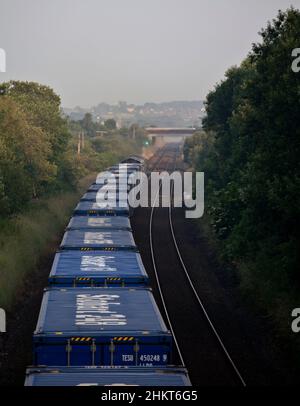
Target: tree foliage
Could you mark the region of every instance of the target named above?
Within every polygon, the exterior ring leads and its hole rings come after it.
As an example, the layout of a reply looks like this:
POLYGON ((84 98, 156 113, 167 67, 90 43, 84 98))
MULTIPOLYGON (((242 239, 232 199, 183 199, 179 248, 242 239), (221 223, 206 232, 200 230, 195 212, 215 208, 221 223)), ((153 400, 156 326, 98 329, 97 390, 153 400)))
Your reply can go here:
POLYGON ((198 133, 185 144, 185 157, 199 170, 204 170, 206 174, 207 207, 217 234, 223 243, 224 251, 228 258, 236 261, 251 262, 257 272, 266 280, 276 280, 282 285, 299 279, 300 212, 300 75, 291 70, 293 48, 299 47, 300 29, 300 11, 291 8, 284 12, 280 11, 277 17, 260 34, 262 39, 260 43, 254 45, 249 55, 240 67, 234 67, 228 70, 224 80, 207 96, 206 107, 207 115, 203 123, 205 133, 198 133))

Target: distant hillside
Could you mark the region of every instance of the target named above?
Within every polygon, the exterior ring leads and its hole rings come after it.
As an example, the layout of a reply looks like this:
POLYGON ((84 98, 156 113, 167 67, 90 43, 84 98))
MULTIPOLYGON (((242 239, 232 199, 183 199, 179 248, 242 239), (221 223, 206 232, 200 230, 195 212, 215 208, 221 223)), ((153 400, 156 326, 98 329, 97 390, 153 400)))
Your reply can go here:
POLYGON ((141 105, 130 104, 122 100, 118 104, 112 105, 105 103, 101 103, 89 109, 84 109, 78 106, 74 108, 64 108, 64 113, 74 120, 81 120, 86 112, 91 113, 96 121, 103 121, 109 118, 115 118, 119 127, 128 126, 133 123, 137 123, 142 126, 169 126, 167 127, 178 126, 186 127, 193 126, 200 126, 203 113, 203 101, 174 101, 158 103, 152 103, 148 102, 141 105))

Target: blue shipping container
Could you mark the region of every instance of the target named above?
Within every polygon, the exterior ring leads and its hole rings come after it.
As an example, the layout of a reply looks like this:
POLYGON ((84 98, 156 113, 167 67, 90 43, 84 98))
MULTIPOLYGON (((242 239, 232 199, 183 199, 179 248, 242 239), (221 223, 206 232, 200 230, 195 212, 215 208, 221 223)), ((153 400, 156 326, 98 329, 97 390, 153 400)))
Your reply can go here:
POLYGON ((108 171, 117 170, 124 171, 125 169, 132 172, 133 171, 139 171, 142 167, 142 165, 141 164, 129 163, 120 163, 122 164, 113 165, 106 170, 108 171))
POLYGON ((123 183, 115 185, 110 185, 112 184, 106 185, 95 183, 94 183, 90 185, 88 189, 88 192, 97 192, 105 186, 106 189, 105 190, 112 192, 116 190, 117 191, 116 194, 119 190, 123 191, 127 191, 130 189, 130 185, 123 183))
POLYGON ((124 171, 120 173, 111 171, 113 172, 109 172, 109 175, 98 177, 95 182, 92 183, 95 184, 103 186, 104 185, 115 186, 122 185, 120 186, 127 185, 128 181, 128 176, 132 174, 131 173, 127 174, 127 177, 124 171))
POLYGON ((26 372, 25 386, 108 386, 112 385, 157 386, 192 386, 188 376, 187 370, 183 368, 173 367, 148 368, 138 367, 129 367, 105 368, 97 367, 93 368, 77 367, 41 368, 29 368, 26 372))
POLYGON ((65 249, 72 250, 102 250, 107 249, 112 251, 115 250, 135 250, 137 249, 131 232, 127 230, 99 230, 82 229, 78 230, 69 230, 65 232, 63 239, 60 246, 60 249, 65 250, 65 249))
POLYGON ((74 215, 78 215, 99 216, 106 216, 104 215, 111 216, 129 216, 129 210, 128 206, 126 207, 113 206, 109 207, 100 207, 98 203, 87 201, 82 201, 77 205, 74 211, 74 215))
MULTIPOLYGON (((128 202, 128 194, 126 190, 121 192, 122 193, 116 192, 114 191, 116 190, 109 190, 108 193, 107 198, 109 201, 109 196, 110 196, 118 202, 122 201, 125 202, 124 205, 128 202)), ((87 201, 96 202, 98 198, 103 198, 103 196, 99 196, 98 192, 96 191, 91 191, 93 192, 88 192, 84 194, 80 200, 83 201, 87 201)))
POLYGON ((149 284, 148 276, 145 270, 139 253, 130 251, 116 251, 112 252, 106 251, 101 251, 97 252, 91 251, 84 252, 80 251, 70 251, 66 250, 57 253, 55 257, 49 277, 49 284, 59 286, 107 286, 111 285, 132 286, 140 285, 145 286, 149 284))
POLYGON ((130 220, 126 217, 119 216, 111 217, 106 216, 102 217, 77 216, 76 216, 71 218, 66 230, 77 229, 112 229, 110 230, 116 229, 131 230, 130 220))
POLYGON ((171 363, 172 337, 165 325, 150 290, 143 288, 130 289, 124 288, 94 288, 82 287, 59 289, 53 288, 45 291, 43 298, 37 326, 33 337, 35 365, 58 366, 102 365, 145 366, 167 365, 171 363))

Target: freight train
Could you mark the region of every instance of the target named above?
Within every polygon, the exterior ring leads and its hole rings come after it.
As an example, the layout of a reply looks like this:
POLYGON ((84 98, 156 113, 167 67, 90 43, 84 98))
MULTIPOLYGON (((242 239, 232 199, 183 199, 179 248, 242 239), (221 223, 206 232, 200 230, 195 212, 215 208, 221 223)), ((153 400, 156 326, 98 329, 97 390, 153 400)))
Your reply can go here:
POLYGON ((37 325, 33 335, 33 365, 26 370, 25 386, 32 386, 121 385, 164 386, 191 386, 186 368, 172 366, 173 337, 165 324, 154 299, 149 283, 149 279, 133 237, 130 222, 130 208, 119 201, 110 202, 106 205, 99 205, 96 194, 106 185, 105 173, 109 172, 116 175, 117 182, 109 188, 116 190, 128 190, 123 178, 143 169, 143 159, 133 156, 107 169, 88 189, 75 209, 66 230, 52 267, 48 280, 49 284, 44 293, 37 325))

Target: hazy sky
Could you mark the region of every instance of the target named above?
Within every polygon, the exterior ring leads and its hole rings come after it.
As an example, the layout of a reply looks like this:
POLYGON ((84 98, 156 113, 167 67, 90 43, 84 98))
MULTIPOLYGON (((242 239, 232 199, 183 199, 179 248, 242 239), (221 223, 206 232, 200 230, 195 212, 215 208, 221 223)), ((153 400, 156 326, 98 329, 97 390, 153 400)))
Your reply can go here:
POLYGON ((279 8, 285 9, 292 4, 300 9, 300 0, 96 0, 0 0, 0 48, 5 49, 7 56, 7 73, 0 73, 0 82, 11 79, 32 80, 50 85, 61 95, 63 106, 90 106, 102 101, 112 103, 121 100, 137 103, 149 101, 190 100, 203 99, 207 93, 223 76, 225 70, 232 65, 237 64, 247 55, 252 43, 258 40, 257 32, 271 19, 275 17, 279 8))

